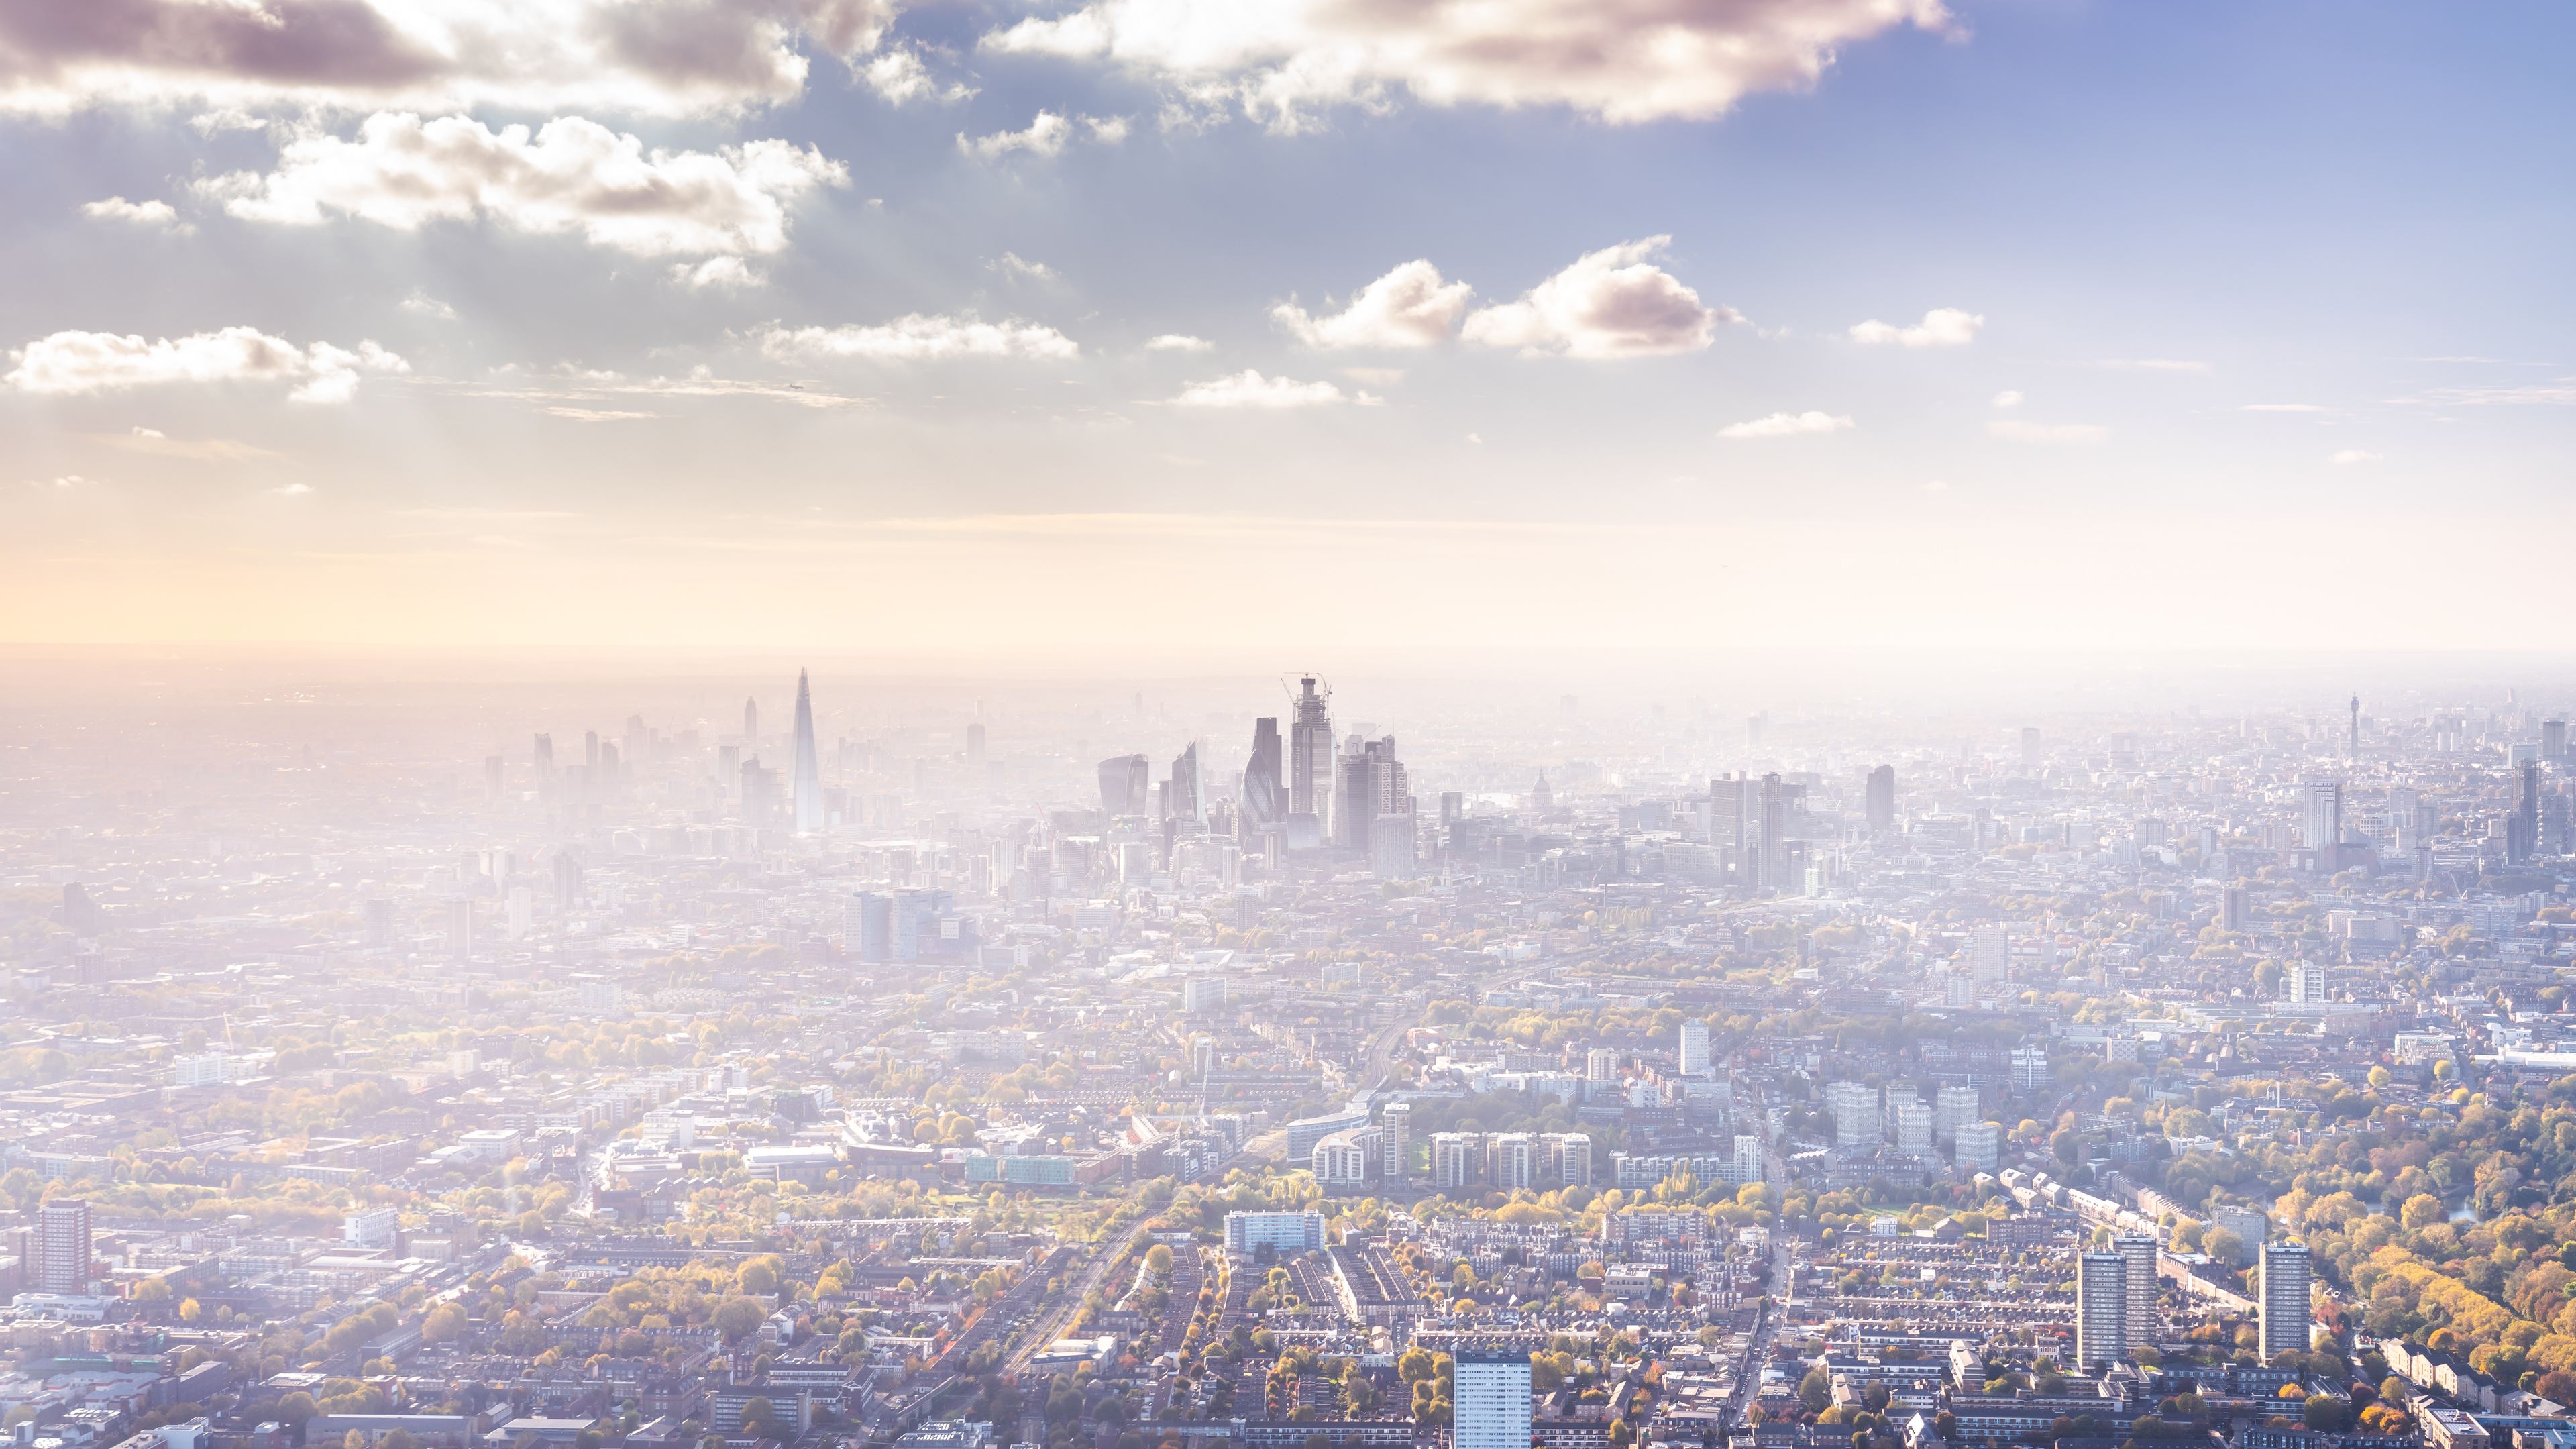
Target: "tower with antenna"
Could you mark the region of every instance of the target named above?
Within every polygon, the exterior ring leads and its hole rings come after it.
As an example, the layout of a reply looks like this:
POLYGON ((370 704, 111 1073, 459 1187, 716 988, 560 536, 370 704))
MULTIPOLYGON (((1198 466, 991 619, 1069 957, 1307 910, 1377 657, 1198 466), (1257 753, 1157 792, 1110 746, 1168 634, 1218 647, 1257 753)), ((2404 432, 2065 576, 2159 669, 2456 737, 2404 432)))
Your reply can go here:
POLYGON ((2359 758, 2359 741, 2358 722, 2360 703, 2356 692, 2349 701, 2350 722, 2348 744, 2348 758, 2357 765, 2359 758))

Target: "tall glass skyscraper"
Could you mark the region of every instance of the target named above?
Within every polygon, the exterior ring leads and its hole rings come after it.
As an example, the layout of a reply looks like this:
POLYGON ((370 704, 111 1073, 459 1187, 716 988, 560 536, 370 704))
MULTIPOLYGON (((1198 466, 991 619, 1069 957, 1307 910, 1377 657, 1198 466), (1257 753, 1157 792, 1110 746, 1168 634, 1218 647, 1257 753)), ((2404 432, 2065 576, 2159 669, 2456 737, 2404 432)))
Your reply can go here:
POLYGON ((808 677, 805 671, 800 670, 794 713, 794 756, 792 786, 792 827, 798 834, 821 830, 826 825, 808 677))
POLYGON ((1243 777, 1241 832, 1247 841, 1279 830, 1285 814, 1282 793, 1282 746, 1276 718, 1265 717, 1258 720, 1251 752, 1243 777))

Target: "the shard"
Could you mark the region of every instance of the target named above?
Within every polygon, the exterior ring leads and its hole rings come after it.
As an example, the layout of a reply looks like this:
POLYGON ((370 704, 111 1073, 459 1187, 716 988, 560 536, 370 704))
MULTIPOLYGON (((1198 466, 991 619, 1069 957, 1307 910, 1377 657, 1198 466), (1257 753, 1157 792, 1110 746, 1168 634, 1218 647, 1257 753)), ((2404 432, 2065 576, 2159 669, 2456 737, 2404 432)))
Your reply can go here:
POLYGON ((794 713, 794 758, 792 792, 793 829, 800 834, 821 830, 826 825, 808 677, 805 671, 800 670, 794 713))

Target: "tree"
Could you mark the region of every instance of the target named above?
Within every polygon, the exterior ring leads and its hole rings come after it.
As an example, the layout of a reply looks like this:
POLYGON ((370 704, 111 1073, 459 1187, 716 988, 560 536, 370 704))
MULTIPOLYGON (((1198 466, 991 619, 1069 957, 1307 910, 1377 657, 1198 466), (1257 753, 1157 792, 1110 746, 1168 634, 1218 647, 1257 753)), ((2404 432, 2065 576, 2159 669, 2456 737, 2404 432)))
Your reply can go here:
POLYGON ((1811 1368, 1800 1382, 1797 1392, 1801 1403, 1811 1412, 1821 1413, 1832 1403, 1831 1380, 1823 1368, 1811 1368))
POLYGON ((2245 1245, 2241 1236, 2232 1230, 2221 1227, 2209 1227, 2201 1235, 2201 1250, 2213 1259, 2230 1264, 2243 1264, 2245 1245))
POLYGON ((467 1323, 467 1317, 463 1310, 453 1303, 443 1303, 430 1310, 423 1320, 422 1337, 424 1342, 434 1344, 451 1342, 460 1336, 467 1323))
POLYGON ((2332 1432, 2343 1429, 2349 1409, 2349 1402, 2340 1395, 2319 1393, 2307 1397, 2303 1417, 2307 1427, 2313 1430, 2332 1432))
POLYGON ((713 1325, 729 1339, 741 1339, 757 1329, 768 1316, 761 1305, 747 1297, 729 1297, 718 1305, 712 1319, 713 1325))

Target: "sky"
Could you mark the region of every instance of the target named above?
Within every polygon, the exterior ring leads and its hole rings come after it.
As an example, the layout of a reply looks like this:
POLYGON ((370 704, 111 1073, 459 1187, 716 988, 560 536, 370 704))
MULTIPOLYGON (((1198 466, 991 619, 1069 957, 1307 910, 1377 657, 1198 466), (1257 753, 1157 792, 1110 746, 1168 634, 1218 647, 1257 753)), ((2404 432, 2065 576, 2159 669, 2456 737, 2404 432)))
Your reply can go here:
POLYGON ((1910 651, 2555 648, 2563 595, 2544 542, 2570 524, 2576 97, 2562 77, 2576 10, 2335 0, 991 0, 16 0, 0 23, 0 642, 368 647, 809 647, 938 658, 1037 658, 1093 650, 1885 648, 1910 651))

